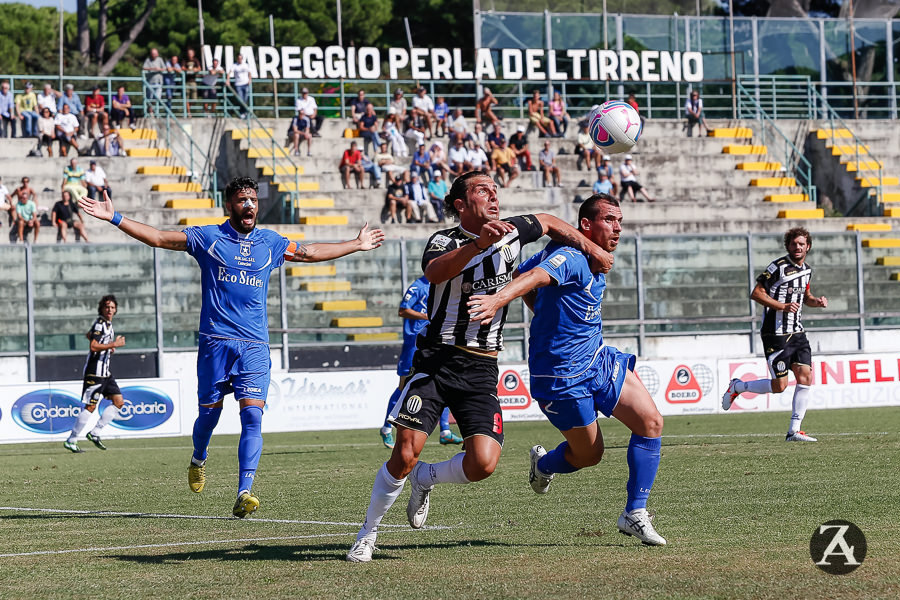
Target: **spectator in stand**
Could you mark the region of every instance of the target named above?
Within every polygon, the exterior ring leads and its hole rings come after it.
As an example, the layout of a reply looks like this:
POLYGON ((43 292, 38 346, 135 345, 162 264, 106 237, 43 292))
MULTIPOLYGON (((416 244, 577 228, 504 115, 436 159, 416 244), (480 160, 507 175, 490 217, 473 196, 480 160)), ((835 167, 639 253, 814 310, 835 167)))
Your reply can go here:
POLYGON ((407 128, 405 133, 405 137, 413 142, 416 146, 420 143, 424 143, 426 136, 429 131, 426 125, 424 117, 417 112, 410 114, 407 123, 407 128))
POLYGON ((698 126, 698 136, 702 135, 702 129, 705 128, 708 134, 709 130, 703 114, 703 102, 697 90, 693 90, 686 101, 685 110, 687 121, 685 126, 687 131, 687 137, 692 137, 694 124, 698 126))
POLYGON ((431 155, 428 151, 424 142, 418 144, 416 151, 413 155, 412 161, 410 167, 410 171, 422 175, 426 173, 431 174, 432 167, 431 163, 432 159, 431 155))
POLYGON ((232 66, 226 77, 226 84, 230 86, 232 77, 234 78, 233 87, 241 102, 239 111, 241 119, 246 119, 250 104, 250 99, 251 71, 249 64, 244 61, 244 57, 240 54, 238 54, 236 61, 232 66))
POLYGON ((641 122, 642 128, 645 121, 645 117, 641 114, 639 106, 634 93, 629 93, 626 101, 638 114, 641 122))
MULTIPOLYGON (((366 114, 368 105, 372 104, 365 96, 365 90, 359 90, 356 98, 351 100, 351 117, 354 124, 358 124, 359 120, 366 114)), ((396 113, 395 109, 394 113, 396 113)))
POLYGON ((171 109, 172 105, 172 99, 175 95, 175 91, 176 87, 180 82, 183 69, 178 56, 173 55, 166 64, 166 69, 163 76, 165 93, 167 106, 171 109))
POLYGON ((461 137, 456 137, 453 144, 450 149, 448 155, 448 163, 450 168, 450 172, 453 177, 458 177, 471 169, 471 165, 468 161, 468 152, 461 137))
POLYGON ((37 109, 38 108, 37 97, 33 90, 33 84, 29 82, 25 84, 25 92, 16 96, 16 108, 18 116, 21 121, 21 133, 23 137, 38 137, 37 123, 39 116, 37 109))
POLYGON ((548 137, 558 137, 556 128, 552 120, 544 115, 544 103, 540 96, 540 91, 535 89, 532 94, 532 98, 528 100, 528 116, 531 123, 535 125, 539 131, 541 136, 548 137))
POLYGON ((482 98, 476 102, 475 115, 476 121, 486 125, 490 124, 495 131, 498 126, 500 119, 493 113, 492 106, 498 104, 498 100, 493 95, 489 88, 484 86, 482 98))
POLYGON ((447 177, 450 171, 447 161, 447 157, 445 153, 443 145, 440 141, 434 140, 432 144, 428 149, 431 159, 431 169, 433 173, 435 169, 441 170, 447 177))
MULTIPOLYGON (((52 142, 57 139, 55 121, 49 108, 42 107, 40 116, 37 121, 38 151, 39 153, 42 146, 47 146, 48 156, 52 157, 52 142)), ((62 142, 60 142, 60 148, 62 148, 62 142)), ((63 155, 61 151, 59 155, 63 155)))
POLYGON ((63 104, 60 111, 55 116, 54 121, 56 132, 56 136, 59 141, 60 156, 67 156, 68 146, 73 146, 77 152, 79 148, 77 139, 78 135, 78 122, 75 116, 70 113, 69 104, 63 104))
POLYGON ((67 190, 63 190, 61 200, 57 201, 54 205, 51 212, 51 221, 58 229, 57 241, 67 243, 67 233, 69 229, 73 229, 81 237, 84 242, 89 242, 88 238, 86 234, 83 220, 78 209, 77 203, 73 201, 71 193, 67 190))
POLYGON ((457 108, 454 112, 452 118, 447 122, 450 128, 452 133, 451 135, 455 135, 463 139, 466 139, 470 137, 468 121, 466 120, 461 109, 457 108))
POLYGON ((197 57, 193 48, 187 48, 183 69, 185 83, 186 105, 187 116, 190 117, 192 109, 190 100, 198 101, 198 95, 197 76, 202 67, 201 62, 197 57))
POLYGON ((87 195, 88 191, 86 185, 86 172, 77 163, 77 158, 72 158, 64 169, 61 187, 64 190, 69 190, 72 194, 76 202, 87 195))
POLYGON ((86 135, 84 123, 84 107, 78 95, 74 91, 74 87, 72 83, 65 86, 65 93, 58 99, 57 108, 57 113, 61 112, 65 105, 69 106, 69 112, 76 118, 79 129, 79 135, 86 135))
POLYGON ((539 153, 539 161, 541 170, 543 174, 544 186, 551 187, 551 178, 552 180, 552 185, 558 187, 562 187, 559 168, 555 162, 555 154, 551 148, 549 140, 544 140, 543 148, 539 153))
POLYGON ((390 223, 397 223, 399 219, 397 213, 398 206, 405 211, 405 220, 409 222, 412 212, 412 207, 406 191, 406 183, 400 176, 389 184, 387 188, 385 200, 385 206, 388 210, 390 217, 390 223))
POLYGON ((473 127, 473 131, 470 135, 471 141, 477 146, 483 148, 486 153, 489 147, 487 140, 489 138, 484 130, 483 126, 480 122, 476 122, 473 127))
POLYGON ((549 115, 560 137, 564 137, 567 131, 570 117, 566 109, 566 105, 559 92, 556 91, 549 105, 549 115))
POLYGON ((57 103, 62 94, 54 90, 50 84, 44 84, 42 93, 38 94, 37 98, 39 107, 44 107, 48 108, 54 117, 58 111, 57 107, 57 103))
POLYGON ((443 206, 444 199, 449 190, 448 185, 443 173, 439 170, 434 170, 432 174, 432 178, 428 185, 429 200, 435 212, 437 218, 440 223, 445 221, 443 206))
POLYGON ((613 185, 609 177, 605 171, 599 171, 598 180, 593 185, 592 192, 595 194, 603 193, 612 196, 614 195, 613 185))
POLYGON ((409 120, 407 100, 404 97, 403 89, 397 88, 394 92, 393 99, 390 104, 390 106, 395 108, 396 113, 401 129, 405 128, 408 118, 409 120))
POLYGON ((302 109, 307 118, 310 120, 310 134, 314 137, 320 137, 319 131, 325 118, 319 114, 316 100, 309 94, 308 88, 304 87, 301 90, 301 95, 295 100, 295 110, 298 111, 302 109))
POLYGON ((219 78, 224 74, 224 70, 221 68, 217 59, 213 59, 209 70, 205 72, 201 79, 203 87, 204 111, 207 113, 215 111, 218 93, 217 94, 219 78))
POLYGON ((378 121, 374 106, 370 104, 366 106, 366 113, 359 121, 358 125, 360 134, 364 141, 364 153, 368 155, 370 143, 373 149, 377 149, 380 143, 380 139, 376 129, 378 121))
POLYGON ((581 170, 583 164, 585 169, 590 171, 591 166, 595 161, 594 157, 598 153, 588 132, 587 127, 587 122, 582 122, 579 127, 579 132, 577 136, 574 152, 577 157, 576 166, 576 170, 581 170))
POLYGON ((362 154, 360 164, 364 173, 368 173, 370 176, 370 181, 369 188, 378 188, 382 177, 382 171, 376 162, 371 159, 366 154, 362 154))
POLYGON ((15 99, 13 95, 10 91, 10 84, 5 80, 0 86, 0 137, 4 138, 9 137, 15 137, 16 110, 15 99))
POLYGON ((447 134, 447 120, 449 116, 449 108, 443 96, 438 96, 434 108, 434 135, 442 137, 447 134))
POLYGON ((609 180, 613 187, 613 195, 617 194, 619 189, 615 182, 614 175, 614 170, 611 161, 610 155, 601 154, 598 150, 596 154, 598 164, 596 166, 597 173, 605 172, 607 175, 609 180))
POLYGON ((526 128, 522 125, 518 125, 516 133, 511 136, 509 140, 509 148, 514 151, 516 158, 516 163, 519 168, 524 171, 531 171, 535 170, 532 161, 526 133, 526 128))
POLYGON ((432 135, 432 125, 435 115, 435 105, 432 99, 427 95, 425 87, 419 87, 416 91, 416 96, 412 101, 412 113, 420 115, 424 118, 426 133, 426 139, 430 139, 432 135))
POLYGON ((28 200, 37 202, 37 196, 34 190, 30 185, 30 178, 26 176, 21 178, 21 185, 15 189, 12 195, 12 199, 14 200, 11 215, 13 218, 11 225, 17 217, 16 208, 15 206, 18 201, 18 199, 24 196, 28 200))
POLYGON ((117 157, 126 155, 122 138, 117 129, 111 129, 108 124, 104 123, 101 130, 101 135, 93 142, 90 154, 96 156, 117 157))
POLYGON ((508 187, 511 183, 519 174, 519 170, 516 164, 517 161, 515 151, 508 147, 505 139, 503 139, 496 150, 492 152, 492 159, 496 169, 496 177, 501 187, 508 187))
MULTIPOLYGON (((468 146, 467 151, 467 156, 466 160, 470 166, 470 170, 476 171, 480 171, 486 174, 490 174, 490 162, 486 153, 482 147, 476 144, 474 140, 467 142, 468 146)), ((479 126, 480 124, 475 125, 479 126)))
POLYGON ((14 200, 7 187, 2 184, 2 179, 0 179, 0 211, 7 212, 10 220, 10 225, 14 222, 15 216, 15 206, 16 200, 14 200))
POLYGON ((409 150, 403 136, 400 131, 400 125, 398 121, 394 107, 388 107, 387 114, 382 123, 382 128, 381 137, 390 141, 392 151, 394 155, 401 157, 405 157, 409 156, 409 150))
POLYGON ((112 193, 108 183, 107 176, 103 168, 98 165, 96 161, 91 160, 89 164, 89 168, 85 173, 84 179, 87 186, 87 195, 92 199, 103 198, 104 192, 111 197, 112 193))
POLYGON ((132 130, 134 126, 132 107, 131 99, 125 92, 124 86, 119 86, 115 95, 111 98, 110 105, 110 120, 114 126, 118 127, 125 119, 132 130))
POLYGON ((361 164, 362 154, 358 149, 356 141, 352 141, 349 149, 344 151, 339 167, 341 174, 344 189, 349 189, 349 175, 352 173, 355 177, 357 185, 357 189, 362 189, 363 185, 362 179, 363 177, 363 170, 361 164))
POLYGON ((311 142, 312 136, 310 132, 311 124, 310 120, 305 114, 304 110, 300 108, 292 119, 288 132, 288 138, 292 146, 291 154, 300 156, 300 146, 301 140, 307 141, 307 157, 311 157, 311 142))
POLYGON ((151 48, 149 57, 144 62, 142 68, 144 72, 144 78, 147 84, 144 93, 145 101, 149 114, 153 113, 153 107, 154 103, 162 100, 163 73, 167 71, 167 65, 165 60, 159 56, 159 51, 155 48, 151 48))
POLYGON ((488 143, 488 147, 486 150, 490 156, 496 150, 500 147, 500 141, 506 142, 506 138, 502 129, 502 125, 498 123, 487 137, 488 143))
POLYGON ((650 197, 645 188, 636 180, 636 175, 640 174, 632 162, 632 155, 626 153, 623 164, 620 167, 620 175, 621 185, 620 200, 624 199, 626 192, 627 192, 632 203, 636 201, 635 193, 639 192, 650 202, 654 202, 654 199, 650 197))
POLYGON ((420 176, 417 173, 409 172, 410 181, 406 186, 406 193, 412 208, 413 218, 419 222, 428 222, 433 223, 438 221, 435 211, 430 201, 427 187, 421 180, 420 176), (424 213, 424 221, 422 216, 424 213))
MULTIPOLYGON (((373 161, 385 175, 385 180, 393 180, 394 174, 403 172, 404 168, 396 164, 392 155, 388 150, 388 143, 385 141, 381 141, 378 151, 373 158, 373 161)), ((386 186, 387 181, 384 182, 386 186)))
POLYGON ((33 234, 33 242, 36 244, 40 228, 40 222, 35 201, 36 196, 28 184, 28 178, 23 178, 23 186, 16 190, 18 201, 15 206, 18 232, 18 241, 25 242, 26 228, 32 228, 33 234))
POLYGON ((85 100, 85 119, 84 124, 86 129, 85 133, 91 137, 98 137, 94 134, 95 124, 98 130, 102 131, 102 126, 108 123, 108 115, 105 109, 105 101, 100 91, 100 86, 94 86, 92 95, 87 96, 85 100))

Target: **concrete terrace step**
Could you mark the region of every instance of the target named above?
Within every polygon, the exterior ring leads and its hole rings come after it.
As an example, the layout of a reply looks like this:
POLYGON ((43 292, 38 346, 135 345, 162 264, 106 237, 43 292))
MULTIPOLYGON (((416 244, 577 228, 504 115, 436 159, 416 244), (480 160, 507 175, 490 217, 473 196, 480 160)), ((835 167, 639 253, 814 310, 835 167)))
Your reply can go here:
POLYGON ((748 127, 729 127, 727 128, 719 128, 708 130, 707 135, 708 137, 717 138, 753 138, 753 130, 748 127))
POLYGON ((850 231, 873 232, 887 232, 892 231, 892 224, 870 223, 852 223, 847 225, 847 230, 850 231))
POLYGON ((172 153, 169 149, 161 148, 130 148, 126 150, 126 155, 130 157, 171 157, 172 153))
POLYGON ((778 219, 802 219, 806 220, 813 219, 824 219, 824 209, 816 209, 794 209, 782 210, 778 212, 778 219))
POLYGON ((137 168, 137 173, 144 175, 167 176, 183 176, 187 174, 187 170, 184 166, 164 165, 142 166, 137 168))
POLYGON ((202 192, 202 188, 199 183, 187 182, 181 183, 170 183, 154 184, 151 189, 152 191, 161 192, 174 192, 178 193, 191 192, 199 193, 202 192))
POLYGON ((179 198, 166 201, 166 207, 168 208, 184 210, 199 209, 210 209, 214 208, 214 200, 210 198, 179 198))

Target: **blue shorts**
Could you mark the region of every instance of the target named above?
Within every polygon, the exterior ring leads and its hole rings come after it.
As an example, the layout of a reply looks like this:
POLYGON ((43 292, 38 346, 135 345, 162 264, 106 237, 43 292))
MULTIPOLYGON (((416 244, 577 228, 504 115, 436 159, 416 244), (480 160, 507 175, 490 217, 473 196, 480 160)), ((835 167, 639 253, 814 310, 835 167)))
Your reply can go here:
POLYGON ((598 412, 610 418, 618 402, 628 369, 633 371, 637 359, 633 354, 624 353, 611 346, 605 346, 591 370, 591 376, 566 390, 563 399, 542 399, 535 396, 542 411, 553 425, 562 432, 577 427, 584 427, 596 421, 598 412))
POLYGON ((197 366, 198 384, 198 399, 200 405, 208 405, 221 401, 225 395, 233 392, 236 400, 245 399, 266 400, 270 379, 271 361, 269 345, 265 343, 219 338, 204 335, 200 335, 197 366))
POLYGON ((408 376, 412 369, 413 356, 414 356, 416 349, 415 337, 408 343, 404 341, 397 367, 397 375, 402 376, 408 376))

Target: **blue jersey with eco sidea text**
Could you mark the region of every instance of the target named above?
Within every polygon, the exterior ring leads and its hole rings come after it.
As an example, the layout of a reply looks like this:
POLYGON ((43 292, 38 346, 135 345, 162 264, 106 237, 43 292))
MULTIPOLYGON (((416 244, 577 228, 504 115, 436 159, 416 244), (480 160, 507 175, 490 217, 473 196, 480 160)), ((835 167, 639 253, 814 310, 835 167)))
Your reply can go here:
POLYGON ((575 249, 552 242, 544 250, 522 263, 518 269, 522 274, 536 267, 544 270, 552 279, 552 284, 538 289, 534 306, 534 314, 530 328, 529 367, 532 380, 547 378, 554 379, 553 387, 573 385, 593 375, 591 367, 595 363, 603 344, 601 329, 601 304, 606 286, 605 275, 591 273, 587 256, 575 249))
POLYGON ((219 225, 193 226, 183 230, 187 237, 187 251, 197 262, 201 269, 202 301, 199 330, 201 334, 222 338, 244 340, 268 343, 267 293, 270 273, 285 263, 284 253, 290 242, 272 230, 256 229, 245 235, 236 231, 228 220, 219 225))
MULTIPOLYGON (((428 297, 430 289, 430 283, 423 275, 412 283, 408 288, 399 306, 400 309, 408 309, 427 314, 427 309, 428 297)), ((414 319, 404 319, 404 341, 410 340, 414 342, 415 338, 428 324, 428 320, 414 319)))

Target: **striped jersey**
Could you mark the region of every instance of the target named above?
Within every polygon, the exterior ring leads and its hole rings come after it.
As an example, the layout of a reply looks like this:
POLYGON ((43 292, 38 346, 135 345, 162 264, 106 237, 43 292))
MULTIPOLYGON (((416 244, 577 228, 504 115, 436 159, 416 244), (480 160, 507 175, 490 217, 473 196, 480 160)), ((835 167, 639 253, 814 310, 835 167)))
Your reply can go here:
MULTIPOLYGON (((499 310, 489 325, 482 325, 476 321, 470 321, 467 303, 473 294, 494 294, 511 282, 515 265, 523 245, 539 239, 543 234, 542 226, 534 215, 524 215, 503 219, 517 228, 484 251, 473 257, 460 274, 444 282, 430 285, 427 313, 431 319, 428 327, 420 336, 417 346, 421 348, 428 345, 446 344, 479 349, 485 351, 500 351, 503 346, 502 329, 506 319, 508 307, 499 310)), ((473 242, 478 236, 459 227, 438 231, 428 240, 422 262, 423 271, 432 260, 446 253, 473 242)))
POLYGON ((768 335, 788 335, 803 331, 801 316, 804 298, 809 288, 812 268, 806 263, 797 265, 786 255, 770 263, 767 268, 757 279, 757 284, 761 286, 770 297, 781 303, 799 303, 801 308, 795 313, 784 311, 776 311, 767 307, 764 308, 761 334, 768 335))
MULTIPOLYGON (((112 349, 109 349, 97 352, 90 351, 87 357, 84 370, 84 377, 93 376, 105 378, 110 376, 110 361, 112 353, 112 349)), ((89 339, 105 345, 112 343, 115 338, 114 331, 111 322, 104 319, 98 316, 87 335, 89 339)))

